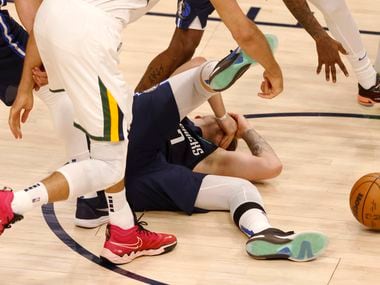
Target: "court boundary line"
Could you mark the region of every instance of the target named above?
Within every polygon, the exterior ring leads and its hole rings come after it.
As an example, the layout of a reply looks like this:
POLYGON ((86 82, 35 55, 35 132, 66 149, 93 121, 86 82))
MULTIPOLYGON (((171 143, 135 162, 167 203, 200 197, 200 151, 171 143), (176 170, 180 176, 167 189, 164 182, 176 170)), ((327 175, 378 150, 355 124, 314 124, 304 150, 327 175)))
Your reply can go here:
POLYGON ((134 280, 142 282, 147 284, 158 285, 166 285, 167 283, 160 282, 140 275, 124 269, 116 265, 106 262, 102 261, 101 258, 92 253, 81 245, 70 236, 63 228, 60 224, 55 213, 54 206, 52 202, 41 207, 44 219, 49 227, 56 236, 67 246, 75 252, 83 257, 104 268, 134 280))
MULTIPOLYGON (((255 21, 255 20, 261 9, 262 8, 253 6, 248 10, 247 14, 246 14, 248 18, 255 22, 255 24, 263 26, 269 26, 285 28, 292 28, 303 29, 302 25, 298 23, 295 24, 281 23, 262 21, 255 21)), ((176 14, 171 13, 155 12, 149 12, 145 15, 153 16, 168 17, 175 18, 176 14)), ((373 35, 380 35, 380 31, 360 30, 358 31, 362 34, 373 35)), ((220 18, 216 17, 208 17, 209 22, 210 21, 215 21, 219 22, 223 21, 220 18)), ((326 30, 328 30, 328 28, 326 27, 322 27, 326 30)))

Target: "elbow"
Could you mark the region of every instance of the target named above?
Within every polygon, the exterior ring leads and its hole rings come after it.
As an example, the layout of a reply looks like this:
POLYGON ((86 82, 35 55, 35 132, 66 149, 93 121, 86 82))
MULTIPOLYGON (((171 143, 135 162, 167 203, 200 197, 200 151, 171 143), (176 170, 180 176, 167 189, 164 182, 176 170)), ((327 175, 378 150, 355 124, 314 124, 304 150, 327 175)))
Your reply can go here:
POLYGON ((265 180, 274 178, 280 175, 282 171, 283 167, 281 161, 277 160, 278 161, 268 162, 262 169, 262 170, 258 176, 258 173, 252 173, 252 179, 249 179, 252 181, 265 180))
POLYGON ((270 172, 270 177, 268 178, 274 178, 280 175, 283 169, 283 163, 282 165, 281 161, 278 161, 272 165, 269 172, 270 172))

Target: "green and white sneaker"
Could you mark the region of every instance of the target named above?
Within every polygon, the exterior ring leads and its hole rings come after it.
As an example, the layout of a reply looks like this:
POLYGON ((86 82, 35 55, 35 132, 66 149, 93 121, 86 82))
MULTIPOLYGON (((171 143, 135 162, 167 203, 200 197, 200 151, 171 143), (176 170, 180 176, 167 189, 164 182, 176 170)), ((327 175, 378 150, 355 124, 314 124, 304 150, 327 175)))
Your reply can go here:
MULTIPOLYGON (((211 74, 208 82, 211 88, 216 91, 222 91, 230 87, 237 79, 241 77, 248 68, 252 65, 256 65, 258 61, 256 61, 249 56, 239 47, 234 50, 227 56, 218 62, 211 74)), ((265 36, 273 52, 277 48, 278 44, 278 40, 276 36, 269 34, 265 35, 265 36)))
POLYGON ((252 236, 246 243, 246 250, 249 255, 256 259, 286 259, 294 261, 301 262, 312 260, 316 258, 322 254, 326 248, 328 243, 328 240, 326 236, 317 232, 302 232, 298 233, 290 232, 284 232, 281 230, 274 228, 269 228, 252 236))

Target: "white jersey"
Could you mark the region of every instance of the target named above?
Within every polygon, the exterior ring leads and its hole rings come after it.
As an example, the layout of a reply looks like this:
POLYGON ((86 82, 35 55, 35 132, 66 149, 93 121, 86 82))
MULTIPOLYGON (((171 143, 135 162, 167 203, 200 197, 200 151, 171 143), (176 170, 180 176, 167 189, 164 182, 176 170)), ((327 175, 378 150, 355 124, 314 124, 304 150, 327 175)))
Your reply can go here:
POLYGON ((101 9, 106 12, 111 14, 115 17, 122 20, 124 25, 128 24, 135 21, 142 16, 148 12, 159 0, 82 0, 101 9))

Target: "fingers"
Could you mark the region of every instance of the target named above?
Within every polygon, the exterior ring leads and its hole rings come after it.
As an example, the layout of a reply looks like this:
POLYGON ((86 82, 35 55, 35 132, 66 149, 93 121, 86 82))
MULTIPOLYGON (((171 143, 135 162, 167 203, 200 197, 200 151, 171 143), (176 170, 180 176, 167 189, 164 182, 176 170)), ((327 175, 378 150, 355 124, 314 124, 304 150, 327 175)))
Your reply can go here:
MULTIPOLYGON (((336 83, 337 79, 337 72, 336 68, 335 63, 333 64, 324 64, 325 66, 325 75, 326 81, 330 81, 330 74, 333 83, 336 83)), ((341 61, 337 61, 336 63, 342 71, 346 77, 350 76, 346 67, 342 61, 340 60, 341 61)), ((318 66, 317 73, 319 73, 322 66, 318 66)))
POLYGON ((347 78, 349 75, 349 74, 343 62, 340 60, 339 62, 338 60, 338 65, 345 75, 347 78))
POLYGON ((21 118, 21 122, 24 123, 26 122, 29 116, 31 110, 26 110, 26 108, 22 114, 21 118))
POLYGON ((336 83, 336 71, 335 64, 334 64, 333 65, 332 64, 330 68, 331 72, 332 78, 333 83, 336 83))
POLYGON ((260 92, 259 91, 258 96, 265 99, 271 99, 275 97, 281 93, 282 92, 282 88, 276 88, 272 87, 271 83, 266 79, 262 82, 261 87, 262 92, 260 92))
POLYGON ((20 111, 18 110, 16 110, 12 107, 10 111, 8 123, 11 131, 12 133, 16 139, 20 138, 21 140, 22 136, 20 122, 20 111))
POLYGON ((318 64, 316 72, 317 74, 321 74, 320 73, 322 69, 323 63, 319 61, 318 64))
POLYGON ((232 141, 234 136, 224 136, 219 145, 220 147, 225 149, 230 145, 232 141))
POLYGON ((326 64, 325 65, 325 75, 326 81, 329 81, 330 79, 330 65, 326 64))
POLYGON ((342 45, 342 44, 339 43, 338 48, 339 52, 340 52, 345 55, 348 55, 348 53, 342 45))
POLYGON ((41 87, 47 84, 48 84, 48 79, 47 74, 46 72, 41 70, 40 68, 36 67, 32 69, 32 76, 34 81, 37 86, 35 89, 38 90, 40 86, 41 87))

